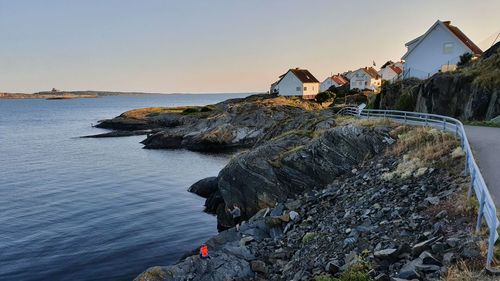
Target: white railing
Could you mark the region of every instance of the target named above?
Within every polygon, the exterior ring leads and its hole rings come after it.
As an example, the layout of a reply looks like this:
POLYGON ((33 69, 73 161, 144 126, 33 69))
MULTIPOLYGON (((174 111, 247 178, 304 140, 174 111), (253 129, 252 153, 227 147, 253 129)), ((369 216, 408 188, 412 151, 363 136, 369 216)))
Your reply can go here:
POLYGON ((452 133, 461 140, 461 146, 465 154, 466 159, 465 166, 465 174, 471 176, 471 183, 468 193, 468 200, 472 195, 473 190, 479 202, 479 207, 476 228, 476 232, 480 231, 482 220, 484 218, 489 228, 488 251, 486 265, 488 269, 490 267, 493 259, 493 251, 494 245, 499 237, 497 230, 499 223, 497 216, 496 208, 480 170, 475 160, 462 122, 454 118, 433 114, 392 110, 387 110, 365 109, 365 105, 363 104, 357 107, 346 107, 337 113, 338 114, 357 116, 363 118, 386 118, 399 123, 414 125, 431 126, 452 133))

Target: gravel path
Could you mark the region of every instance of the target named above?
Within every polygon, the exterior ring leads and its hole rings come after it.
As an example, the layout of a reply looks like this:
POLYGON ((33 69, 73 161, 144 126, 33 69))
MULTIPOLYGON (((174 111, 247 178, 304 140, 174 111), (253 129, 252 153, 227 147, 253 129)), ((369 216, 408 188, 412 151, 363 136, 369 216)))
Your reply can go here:
POLYGON ((500 166, 500 128, 483 127, 475 126, 464 126, 470 143, 472 147, 475 158, 492 196, 497 207, 500 207, 500 170, 498 169, 500 166))

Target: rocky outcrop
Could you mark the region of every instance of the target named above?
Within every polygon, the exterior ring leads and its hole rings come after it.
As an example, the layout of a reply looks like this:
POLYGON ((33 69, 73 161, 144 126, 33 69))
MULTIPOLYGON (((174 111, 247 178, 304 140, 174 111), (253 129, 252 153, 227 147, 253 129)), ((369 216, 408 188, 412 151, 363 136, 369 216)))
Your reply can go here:
POLYGON ((209 177, 204 179, 200 180, 192 185, 188 190, 190 192, 196 194, 201 197, 206 198, 208 198, 215 193, 218 189, 218 181, 217 177, 209 177))
POLYGON ((328 109, 320 111, 311 111, 311 109, 321 109, 319 104, 295 98, 277 97, 266 95, 255 95, 246 98, 229 100, 213 105, 200 108, 196 107, 170 108, 155 108, 135 110, 123 114, 115 118, 101 121, 96 127, 118 130, 136 130, 155 129, 143 142, 145 148, 158 149, 172 149, 183 148, 195 151, 220 151, 239 148, 247 148, 293 129, 300 127, 304 130, 308 130, 319 123, 332 116, 333 112, 328 109))
POLYGON ((322 187, 331 182, 340 175, 350 170, 356 165, 382 151, 386 145, 387 131, 382 128, 371 128, 351 126, 343 126, 327 130, 318 138, 311 140, 308 136, 294 134, 269 142, 236 157, 220 172, 218 186, 225 203, 229 205, 235 203, 241 206, 245 217, 250 217, 261 209, 273 206, 278 202, 283 202, 287 199, 317 187, 322 187))
POLYGON ((404 159, 400 156, 389 157, 379 154, 370 160, 366 160, 325 186, 300 193, 282 202, 261 210, 242 224, 240 232, 235 232, 234 228, 222 232, 208 241, 211 258, 203 261, 196 255, 187 257, 178 264, 166 267, 153 267, 141 274, 136 280, 309 280, 321 275, 338 277, 349 273, 355 268, 357 273, 375 280, 439 280, 450 265, 462 260, 476 262, 483 259, 479 250, 478 238, 471 236, 472 220, 459 207, 464 189, 468 184, 467 179, 460 176, 461 163, 427 169, 423 174, 417 173, 407 178, 388 181, 381 175, 395 170, 404 159))
POLYGON ((462 74, 444 74, 436 75, 426 81, 418 88, 415 111, 432 113, 449 116, 453 116, 463 120, 488 120, 500 114, 500 88, 490 88, 474 83, 472 77, 462 74))

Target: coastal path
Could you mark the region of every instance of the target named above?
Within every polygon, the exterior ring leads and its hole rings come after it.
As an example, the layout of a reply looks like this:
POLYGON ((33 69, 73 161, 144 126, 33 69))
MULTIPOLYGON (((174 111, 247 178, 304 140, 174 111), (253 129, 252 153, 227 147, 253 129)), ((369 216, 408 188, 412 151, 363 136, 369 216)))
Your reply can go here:
POLYGON ((500 208, 500 169, 499 171, 500 163, 500 128, 473 126, 464 126, 476 160, 485 181, 492 196, 496 206, 500 208))

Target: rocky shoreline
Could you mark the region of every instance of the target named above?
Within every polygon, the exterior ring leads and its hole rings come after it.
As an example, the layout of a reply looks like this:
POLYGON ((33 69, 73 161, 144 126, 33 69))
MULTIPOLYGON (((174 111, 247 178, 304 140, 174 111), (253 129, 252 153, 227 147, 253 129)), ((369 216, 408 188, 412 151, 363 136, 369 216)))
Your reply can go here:
POLYGON ((217 215, 219 229, 224 231, 207 241, 211 259, 200 259, 194 251, 174 265, 151 267, 134 280, 415 280, 441 280, 460 260, 479 265, 483 259, 478 238, 470 236, 474 211, 465 198, 468 178, 462 176, 463 158, 458 141, 452 136, 433 129, 401 126, 384 121, 366 121, 336 116, 331 108, 323 108, 314 103, 280 97, 258 95, 203 107, 161 108, 143 109, 127 112, 116 118, 102 121, 97 127, 116 129, 114 133, 152 130, 142 144, 151 149, 185 149, 214 152, 238 149, 231 161, 216 177, 202 179, 191 187, 190 191, 206 198, 206 211, 217 215), (239 233, 235 231, 224 207, 239 203, 245 221, 239 233))

